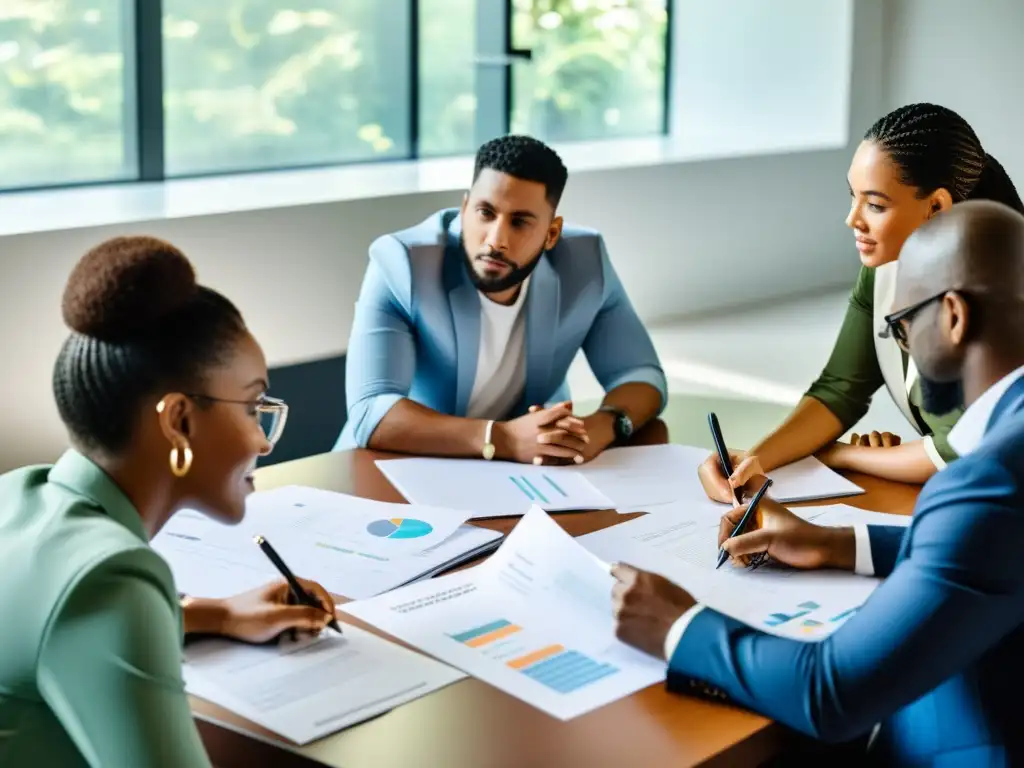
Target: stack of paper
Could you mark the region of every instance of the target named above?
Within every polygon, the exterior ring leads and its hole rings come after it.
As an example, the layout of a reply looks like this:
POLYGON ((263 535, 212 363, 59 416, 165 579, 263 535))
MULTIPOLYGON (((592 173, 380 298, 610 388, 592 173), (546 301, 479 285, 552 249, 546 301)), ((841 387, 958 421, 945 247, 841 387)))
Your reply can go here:
POLYGON ((533 505, 548 511, 574 511, 613 508, 613 501, 602 493, 581 473, 570 468, 526 465, 500 461, 493 462, 465 459, 414 458, 376 461, 377 467, 409 502, 466 510, 474 518, 485 518, 524 515, 533 505))
MULTIPOLYGON (((682 586, 701 602, 765 632, 805 641, 816 641, 828 636, 851 617, 880 583, 879 579, 831 570, 802 571, 781 566, 766 566, 751 570, 736 566, 731 561, 717 570, 719 520, 681 503, 654 515, 644 516, 579 538, 578 542, 604 561, 625 563, 660 574, 682 586)), ((908 526, 910 517, 866 512, 843 505, 798 510, 817 525, 848 525, 858 523, 908 526)))
MULTIPOLYGON (((709 454, 705 449, 680 444, 618 448, 607 451, 578 471, 614 501, 616 509, 621 512, 640 511, 656 511, 656 507, 686 500, 695 502, 708 499, 697 474, 698 468, 709 454)), ((813 457, 808 457, 768 473, 774 482, 769 496, 782 504, 862 494, 861 488, 830 469, 813 457)))
MULTIPOLYGON (((696 503, 708 500, 696 471, 708 455, 706 449, 677 445, 611 448, 586 465, 570 467, 548 467, 465 459, 414 458, 377 461, 378 468, 409 502, 466 510, 475 518, 521 515, 535 505, 549 512, 615 508, 620 512, 655 511, 662 506, 685 500, 696 503)), ((861 494, 864 490, 810 456, 769 473, 774 482, 770 496, 781 503, 788 503, 861 494)))
POLYGON ((316 581, 333 593, 356 599, 371 596, 422 578, 426 578, 494 549, 502 538, 498 532, 463 524, 469 515, 464 511, 379 502, 315 489, 292 486, 250 495, 245 519, 237 526, 225 526, 197 512, 181 511, 153 538, 153 547, 169 562, 179 591, 198 597, 226 597, 282 578, 253 540, 254 535, 264 535, 298 576, 316 581))
POLYGON ((616 637, 610 596, 614 582, 606 565, 585 550, 542 510, 533 508, 524 516, 496 554, 478 567, 344 606, 345 611, 560 719, 570 719, 664 679, 666 664, 621 643, 616 637))
POLYGON ((300 745, 368 719, 464 678, 461 672, 350 625, 344 625, 342 637, 327 631, 319 637, 295 642, 284 640, 278 645, 252 646, 215 638, 188 645, 183 670, 187 692, 217 704, 300 745))

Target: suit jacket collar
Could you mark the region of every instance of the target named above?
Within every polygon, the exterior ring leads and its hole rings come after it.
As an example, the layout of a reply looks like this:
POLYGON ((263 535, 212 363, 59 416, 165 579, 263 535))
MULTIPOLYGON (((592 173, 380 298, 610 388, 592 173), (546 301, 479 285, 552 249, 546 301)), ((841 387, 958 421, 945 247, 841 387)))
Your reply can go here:
POLYGON ((473 388, 477 369, 480 339, 480 295, 468 275, 464 252, 460 239, 461 225, 459 216, 446 220, 447 234, 443 272, 444 284, 449 296, 456 350, 456 373, 455 414, 462 415, 466 413, 473 388))

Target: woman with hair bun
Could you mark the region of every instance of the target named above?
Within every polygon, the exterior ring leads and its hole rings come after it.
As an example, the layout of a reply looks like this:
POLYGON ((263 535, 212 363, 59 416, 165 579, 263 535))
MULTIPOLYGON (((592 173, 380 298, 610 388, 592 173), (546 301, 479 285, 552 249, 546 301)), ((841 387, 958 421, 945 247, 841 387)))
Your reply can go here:
POLYGON ((166 563, 148 543, 176 511, 189 506, 232 525, 242 519, 257 459, 270 452, 284 425, 286 405, 267 396, 268 372, 263 354, 235 306, 217 292, 198 284, 188 258, 168 243, 146 236, 108 240, 85 255, 71 273, 63 298, 63 317, 71 331, 60 352, 53 372, 53 391, 72 445, 54 465, 22 468, 0 477, 0 613, 0 761, 3 765, 86 766, 97 768, 210 765, 191 715, 181 678, 182 633, 219 634, 254 643, 269 641, 290 629, 319 633, 335 615, 330 594, 312 581, 303 584, 319 598, 322 609, 289 604, 287 583, 280 582, 226 600, 180 598, 166 563))
MULTIPOLYGON (((880 118, 866 133, 847 172, 852 205, 845 223, 852 229, 862 265, 836 345, 824 370, 782 425, 747 452, 735 452, 733 477, 725 478, 716 455, 709 456, 698 471, 708 497, 726 503, 734 503, 733 492, 760 474, 813 454, 835 469, 857 471, 907 483, 922 483, 956 457, 946 438, 964 410, 958 382, 935 382, 920 378, 906 350, 885 332, 885 316, 901 308, 893 307, 897 261, 904 242, 925 221, 964 200, 991 199, 1024 214, 1024 204, 1002 165, 984 150, 972 127, 956 112, 936 104, 920 103, 903 106, 880 118), (853 436, 853 445, 834 442, 864 416, 876 391, 884 385, 921 440, 901 444, 899 438, 888 433, 853 436)), ((920 309, 935 312, 938 304, 920 309)))

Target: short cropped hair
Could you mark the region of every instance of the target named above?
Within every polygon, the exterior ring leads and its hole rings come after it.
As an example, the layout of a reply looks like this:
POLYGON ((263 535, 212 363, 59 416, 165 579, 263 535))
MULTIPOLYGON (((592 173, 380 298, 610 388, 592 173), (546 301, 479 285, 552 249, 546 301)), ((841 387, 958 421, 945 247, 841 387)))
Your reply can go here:
POLYGON ((483 169, 489 169, 521 179, 544 184, 547 198, 553 208, 557 207, 567 182, 568 172, 558 154, 544 143, 532 137, 521 135, 507 135, 492 140, 484 144, 477 152, 473 178, 474 184, 483 169))

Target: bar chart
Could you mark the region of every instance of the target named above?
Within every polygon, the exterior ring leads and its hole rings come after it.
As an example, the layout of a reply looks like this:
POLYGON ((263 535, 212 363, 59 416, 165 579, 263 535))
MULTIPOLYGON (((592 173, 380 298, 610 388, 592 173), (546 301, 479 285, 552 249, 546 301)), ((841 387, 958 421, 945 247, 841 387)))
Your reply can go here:
POLYGON ((568 494, 564 490, 549 474, 542 474, 531 480, 527 475, 510 475, 509 479, 515 486, 517 490, 532 501, 547 504, 551 503, 549 496, 553 498, 568 498, 568 494))
POLYGON ((792 627, 792 631, 802 635, 825 635, 835 631, 837 625, 845 621, 857 612, 860 606, 856 606, 836 612, 834 607, 831 612, 815 601, 806 601, 799 604, 793 609, 782 612, 772 612, 764 621, 765 625, 775 628, 786 626, 792 627))
POLYGON ((474 649, 479 649, 490 658, 501 661, 508 667, 560 694, 569 694, 619 672, 617 666, 596 660, 580 652, 569 649, 558 643, 543 643, 531 642, 528 634, 519 626, 505 619, 500 619, 460 633, 449 635, 452 639, 474 649))

